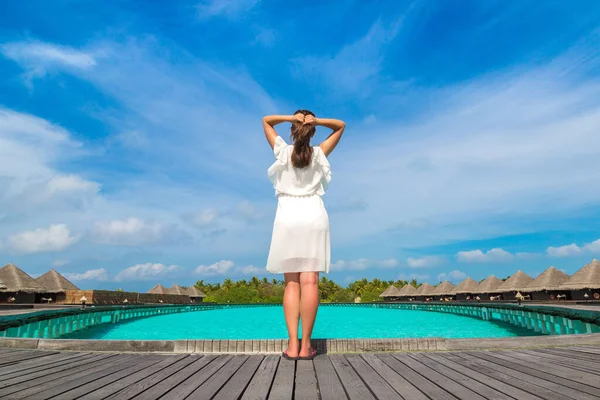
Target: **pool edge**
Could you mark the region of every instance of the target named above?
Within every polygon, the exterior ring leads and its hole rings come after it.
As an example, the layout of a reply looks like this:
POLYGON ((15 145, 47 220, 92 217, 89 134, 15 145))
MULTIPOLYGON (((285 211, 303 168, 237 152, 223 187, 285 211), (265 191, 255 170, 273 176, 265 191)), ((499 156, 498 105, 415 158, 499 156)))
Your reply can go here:
MULTIPOLYGON (((287 339, 251 340, 107 340, 0 338, 0 348, 13 348, 47 350, 108 352, 161 353, 188 354, 192 353, 203 354, 274 354, 282 352, 287 347, 287 339)), ((373 352, 477 350, 508 349, 589 345, 600 345, 600 332, 591 334, 574 334, 570 335, 500 338, 460 339, 426 338, 404 339, 314 339, 313 342, 319 353, 350 353, 373 352)))

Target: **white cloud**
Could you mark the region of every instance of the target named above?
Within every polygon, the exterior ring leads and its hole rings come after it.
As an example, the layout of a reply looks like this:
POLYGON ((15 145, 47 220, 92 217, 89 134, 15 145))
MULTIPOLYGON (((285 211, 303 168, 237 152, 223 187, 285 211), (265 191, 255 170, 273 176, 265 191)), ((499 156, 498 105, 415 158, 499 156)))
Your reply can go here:
POLYGON ((467 276, 464 272, 458 270, 454 270, 448 273, 442 273, 437 276, 438 281, 441 282, 447 280, 454 283, 458 283, 468 277, 467 276))
POLYGON ((164 226, 158 223, 152 222, 147 222, 138 218, 131 217, 124 220, 117 220, 102 222, 96 221, 93 226, 92 235, 94 240, 99 243, 122 245, 135 245, 151 243, 155 243, 161 241, 165 232, 164 226))
POLYGON ((570 257, 579 255, 584 251, 579 246, 574 243, 573 244, 557 247, 551 246, 547 248, 547 254, 552 257, 570 257))
POLYGON ((411 268, 425 268, 437 266, 443 264, 445 260, 441 257, 437 256, 428 256, 420 258, 407 258, 407 265, 411 268))
POLYGON ((116 281, 127 281, 150 280, 160 278, 167 278, 172 277, 174 273, 181 271, 181 267, 174 265, 166 265, 159 263, 146 263, 144 264, 138 264, 127 268, 118 273, 115 278, 116 281))
POLYGON ((584 246, 584 249, 593 253, 600 253, 600 239, 597 240, 584 246))
POLYGON ((219 211, 213 208, 209 208, 194 214, 190 215, 191 222, 197 226, 202 227, 213 224, 219 216, 219 211))
POLYGON ((92 68, 96 65, 96 60, 93 54, 84 52, 70 47, 35 41, 25 41, 21 42, 7 43, 0 46, 0 52, 6 57, 22 65, 26 71, 25 75, 26 83, 30 86, 34 78, 43 77, 49 72, 59 67, 64 68, 80 69, 84 70, 92 68))
POLYGON ((98 183, 87 181, 76 175, 59 175, 51 178, 47 185, 47 189, 50 194, 79 192, 96 194, 100 188, 98 183))
POLYGON ((237 272, 242 275, 266 275, 267 271, 266 272, 266 268, 261 268, 250 265, 247 266, 238 268, 237 272))
POLYGON ((514 258, 512 254, 500 248, 495 248, 485 252, 479 249, 470 251, 464 251, 458 252, 456 256, 459 262, 478 263, 497 262, 501 262, 510 261, 514 258))
POLYGON ((365 270, 371 268, 392 268, 398 266, 399 264, 398 260, 391 258, 392 259, 376 260, 364 258, 352 260, 349 261, 339 260, 333 263, 331 263, 330 268, 333 271, 358 271, 365 270))
POLYGON ((196 268, 194 272, 197 274, 205 276, 211 276, 224 275, 230 272, 235 265, 233 261, 227 260, 222 260, 207 266, 205 265, 201 265, 196 268))
POLYGON ((68 279, 73 281, 90 280, 99 280, 104 281, 109 279, 108 272, 103 268, 98 269, 90 270, 81 273, 64 273, 63 275, 68 279))
POLYGON ((197 5, 198 15, 202 19, 219 16, 223 16, 232 19, 238 17, 242 14, 249 11, 257 5, 260 0, 206 0, 197 5))
POLYGON ((30 231, 26 231, 11 235, 7 239, 7 247, 15 252, 27 254, 30 253, 51 252, 55 252, 63 250, 70 246, 79 239, 72 235, 66 224, 55 224, 46 229, 40 228, 30 231))

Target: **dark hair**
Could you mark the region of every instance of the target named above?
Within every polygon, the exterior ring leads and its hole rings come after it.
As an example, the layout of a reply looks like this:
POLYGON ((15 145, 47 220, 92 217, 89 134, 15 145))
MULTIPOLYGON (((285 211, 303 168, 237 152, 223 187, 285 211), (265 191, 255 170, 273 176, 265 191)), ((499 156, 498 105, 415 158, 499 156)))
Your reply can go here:
MULTIPOLYGON (((310 139, 314 136, 316 129, 314 125, 305 125, 299 122, 293 122, 291 128, 291 134, 294 144, 294 150, 292 154, 291 159, 293 166, 297 168, 304 168, 310 165, 310 163, 313 153, 313 149, 310 145, 310 139)), ((308 110, 297 110, 294 115, 299 114, 315 116, 315 114, 308 110)))

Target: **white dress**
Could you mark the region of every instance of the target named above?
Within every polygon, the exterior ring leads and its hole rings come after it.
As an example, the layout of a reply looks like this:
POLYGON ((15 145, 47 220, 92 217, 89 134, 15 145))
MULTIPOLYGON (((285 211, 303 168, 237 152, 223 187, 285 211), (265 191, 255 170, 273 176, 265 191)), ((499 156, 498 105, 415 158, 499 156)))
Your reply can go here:
POLYGON ((330 260, 330 246, 329 219, 321 197, 325 192, 331 179, 330 165, 325 155, 318 145, 313 148, 313 155, 310 165, 304 168, 295 168, 291 161, 292 145, 288 145, 279 135, 274 142, 274 152, 276 160, 268 170, 268 176, 274 187, 278 200, 278 205, 275 218, 271 244, 267 264, 267 271, 274 273, 303 272, 329 272, 330 260))

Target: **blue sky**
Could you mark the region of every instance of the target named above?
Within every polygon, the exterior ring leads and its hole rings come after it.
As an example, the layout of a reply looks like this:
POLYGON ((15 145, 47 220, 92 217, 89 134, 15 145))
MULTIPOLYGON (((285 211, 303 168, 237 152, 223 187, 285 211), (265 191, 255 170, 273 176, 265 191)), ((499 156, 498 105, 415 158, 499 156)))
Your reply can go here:
MULTIPOLYGON (((38 0, 27 3, 2 2, 0 13, 0 263, 11 261, 35 276, 55 267, 83 288, 146 290, 157 283, 189 285, 199 279, 217 281, 267 275, 264 269, 277 199, 265 173, 274 159, 260 127, 263 114, 292 112, 298 108, 309 108, 319 116, 343 119, 348 124, 343 140, 330 158, 334 176, 325 200, 330 216, 332 243, 332 279, 342 283, 358 278, 417 279, 435 284, 441 280, 483 279, 492 273, 503 278, 520 268, 534 277, 552 264, 570 274, 600 254, 600 131, 600 5, 590 1, 472 1, 302 2, 227 0, 165 2, 135 1, 38 0)), ((282 125, 278 132, 288 139, 288 128, 282 125)), ((320 128, 315 139, 323 139, 328 133, 320 128)))

